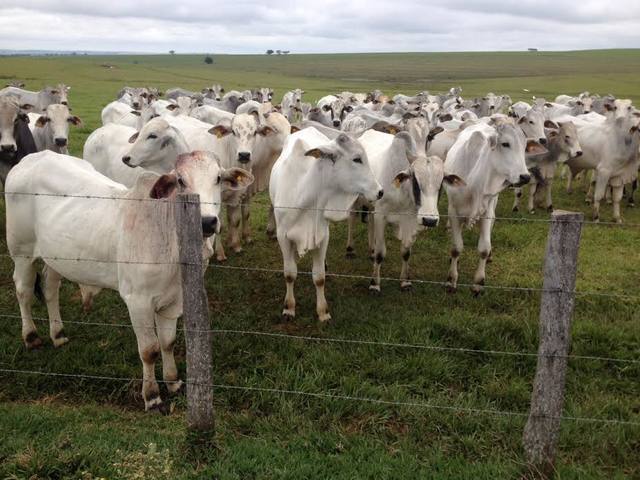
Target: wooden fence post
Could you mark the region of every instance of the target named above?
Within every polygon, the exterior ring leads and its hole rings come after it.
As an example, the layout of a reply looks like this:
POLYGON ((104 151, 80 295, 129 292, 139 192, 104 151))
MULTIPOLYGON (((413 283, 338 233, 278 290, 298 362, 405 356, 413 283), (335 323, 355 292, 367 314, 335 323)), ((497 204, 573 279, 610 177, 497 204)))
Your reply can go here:
POLYGON ((563 409, 566 373, 571 340, 571 324, 574 307, 578 252, 582 228, 583 214, 563 211, 554 211, 550 225, 545 259, 543 289, 540 312, 539 344, 536 373, 532 392, 530 412, 523 436, 523 444, 529 471, 534 477, 550 478, 554 475, 556 454, 560 428, 560 418, 563 409))
POLYGON ((192 431, 203 432, 213 431, 214 423, 213 409, 211 336, 208 309, 208 302, 203 278, 204 268, 202 256, 202 240, 203 236, 199 194, 179 194, 175 206, 175 213, 179 252, 179 260, 181 264, 183 303, 183 316, 185 328, 187 375, 187 419, 189 427, 192 431))

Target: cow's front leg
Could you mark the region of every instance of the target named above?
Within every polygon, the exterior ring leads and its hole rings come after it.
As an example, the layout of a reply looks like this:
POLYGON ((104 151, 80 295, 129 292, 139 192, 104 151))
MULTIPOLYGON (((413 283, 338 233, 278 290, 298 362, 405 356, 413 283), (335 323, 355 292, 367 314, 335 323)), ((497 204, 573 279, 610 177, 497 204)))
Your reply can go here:
POLYGON ((163 378, 170 394, 175 394, 182 388, 183 383, 179 378, 174 356, 174 349, 176 338, 177 315, 169 309, 156 313, 155 319, 157 334, 161 350, 163 371, 163 378))
POLYGON ((403 241, 401 245, 402 266, 400 278, 401 282, 400 287, 402 291, 406 291, 411 290, 412 286, 412 282, 410 281, 409 268, 409 261, 411 254, 411 248, 414 241, 408 240, 410 241, 403 241))
POLYGON ((635 203, 634 199, 635 193, 638 187, 638 180, 637 178, 632 182, 631 186, 630 191, 628 198, 628 206, 630 207, 634 207, 635 203))
POLYGON ((316 288, 316 309, 318 317, 321 322, 325 322, 331 320, 331 316, 329 312, 328 305, 325 296, 325 262, 328 243, 328 235, 318 249, 314 250, 312 254, 313 260, 313 269, 312 271, 313 281, 316 288))
POLYGON ((527 206, 529 214, 534 214, 535 212, 535 199, 537 191, 539 187, 537 181, 533 178, 532 177, 531 182, 529 187, 528 208, 527 206))
POLYGON ((552 194, 553 178, 550 178, 546 180, 545 190, 546 198, 545 206, 547 211, 547 212, 552 213, 553 211, 552 194))
POLYGON ((34 295, 34 289, 37 273, 36 269, 31 258, 14 257, 14 270, 13 279, 15 284, 17 297, 21 314, 22 326, 22 339, 27 349, 35 349, 42 346, 42 341, 37 332, 37 330, 32 318, 32 306, 34 295))
POLYGON ((384 216, 376 212, 376 213, 370 221, 373 223, 374 237, 373 268, 373 273, 369 288, 370 292, 375 293, 380 293, 381 289, 380 280, 381 275, 380 274, 381 267, 386 255, 386 246, 384 234, 385 232, 386 220, 384 216))
POLYGON ((131 320, 136 337, 139 353, 143 366, 143 377, 142 394, 145 404, 145 410, 150 411, 156 410, 167 414, 167 409, 161 398, 158 384, 155 375, 155 363, 160 355, 160 345, 155 330, 155 312, 151 302, 150 298, 130 296, 125 299, 129 312, 131 320))
POLYGON ((474 284, 472 287, 472 291, 476 296, 480 294, 485 283, 486 272, 485 270, 487 261, 491 253, 491 230, 493 222, 491 219, 483 218, 479 220, 480 234, 478 245, 478 251, 480 258, 478 267, 474 276, 474 284))
POLYGON ((235 253, 239 253, 242 251, 241 240, 241 228, 242 213, 240 205, 227 205, 228 229, 228 243, 235 253))
POLYGON ((346 254, 346 258, 354 258, 355 254, 353 246, 353 234, 357 220, 357 213, 350 211, 348 219, 348 224, 346 254))
POLYGON ((59 290, 61 282, 61 276, 55 271, 46 265, 43 270, 44 282, 44 295, 47 308, 50 326, 50 337, 53 343, 54 347, 59 347, 67 343, 68 339, 65 335, 61 318, 59 303, 59 290))
POLYGON ((375 211, 369 214, 369 218, 367 224, 369 259, 373 261, 374 257, 375 245, 375 226, 374 226, 376 215, 375 211))
POLYGON ((618 223, 622 223, 622 220, 620 206, 624 191, 624 186, 622 185, 620 186, 612 187, 613 215, 613 219, 618 223))
POLYGON ((241 206, 242 224, 242 237, 243 241, 247 244, 251 244, 253 242, 252 238, 252 234, 250 222, 250 203, 251 199, 248 194, 244 199, 241 206))
POLYGON ((457 288, 458 274, 458 264, 459 258, 463 250, 462 224, 461 220, 454 211, 450 209, 449 212, 449 218, 451 229, 450 229, 452 237, 452 245, 449 272, 447 282, 447 290, 451 293, 455 292, 457 288))
POLYGON ((283 264, 284 276, 286 284, 286 293, 284 303, 284 308, 282 314, 284 320, 292 320, 295 316, 296 303, 294 293, 294 284, 297 277, 297 267, 294 246, 286 237, 278 235, 278 240, 283 256, 283 264))
POLYGON ((274 209, 273 205, 270 205, 268 220, 266 233, 267 233, 268 238, 273 239, 277 238, 276 237, 276 227, 274 209))
POLYGON ((600 203, 604 197, 606 192, 609 176, 601 172, 597 172, 595 181, 591 183, 595 186, 593 196, 593 222, 599 222, 600 216, 600 203))
POLYGON ((522 196, 522 188, 518 187, 519 188, 514 188, 514 202, 512 207, 512 211, 514 212, 518 212, 519 210, 519 203, 522 196))

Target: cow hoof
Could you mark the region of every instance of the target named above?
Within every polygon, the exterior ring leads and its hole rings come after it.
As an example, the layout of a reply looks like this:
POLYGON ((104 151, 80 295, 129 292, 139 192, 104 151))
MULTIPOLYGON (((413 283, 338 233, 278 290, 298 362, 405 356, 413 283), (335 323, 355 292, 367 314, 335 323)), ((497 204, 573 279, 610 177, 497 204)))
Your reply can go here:
POLYGON ((219 255, 221 256, 216 256, 216 258, 217 262, 222 263, 226 262, 227 258, 226 255, 219 255))
POLYGON ((352 259, 356 257, 353 247, 347 247, 345 257, 348 259, 352 259))
POLYGON ((53 347, 57 348, 61 347, 69 342, 68 338, 64 336, 64 332, 63 334, 61 331, 62 335, 57 338, 52 339, 53 347))
POLYGON ((480 285, 476 285, 478 284, 471 286, 471 290, 474 297, 477 298, 483 291, 483 287, 480 285))
POLYGON ((235 254, 242 254, 243 250, 241 246, 236 246, 238 247, 232 247, 233 250, 235 254))
POLYGON ((175 381, 171 381, 166 383, 167 389, 170 396, 177 396, 183 394, 185 391, 185 386, 186 384, 181 380, 177 380, 175 381))
POLYGON ((275 230, 267 230, 266 233, 267 237, 272 240, 276 239, 276 234, 275 230))
POLYGON ((411 282, 405 281, 406 282, 402 282, 400 288, 402 292, 408 292, 413 290, 413 286, 411 282))
POLYGON ((536 214, 535 213, 535 209, 531 209, 530 211, 529 209, 529 214, 532 215, 536 214))
POLYGON ((634 208, 635 207, 635 203, 633 202, 629 202, 627 206, 630 208, 634 208))
POLYGON ((446 286, 446 292, 449 294, 455 294, 457 291, 457 286, 450 283, 449 282, 446 286))
POLYGON ((376 296, 380 296, 381 292, 381 289, 379 284, 376 284, 372 282, 369 286, 369 293, 372 295, 376 296))
POLYGON ((549 205, 547 208, 547 212, 549 213, 553 213, 554 209, 552 205, 549 205))
POLYGON ((44 345, 41 339, 35 331, 32 331, 24 337, 24 341, 25 345, 28 350, 33 350, 41 348, 44 345))
POLYGON ((332 316, 328 313, 330 312, 326 312, 321 315, 319 313, 319 321, 323 323, 325 323, 331 320, 332 316))
POLYGON ((285 309, 282 313, 282 317, 283 321, 288 322, 295 320, 295 313, 294 311, 285 309))
POLYGON ((512 212, 517 212, 519 211, 519 207, 518 206, 514 206, 512 209, 512 212))
POLYGON ((616 219, 615 220, 617 224, 622 224, 623 222, 622 218, 618 218, 616 219))
POLYGON ((588 205, 592 204, 591 203, 591 199, 587 198, 586 200, 585 198, 585 203, 588 205))
POLYGON ((248 245, 249 245, 253 244, 253 238, 251 237, 245 237, 243 241, 248 245))
POLYGON ((147 409, 148 412, 153 413, 157 413, 165 416, 169 414, 170 412, 170 407, 161 400, 158 398, 159 402, 158 403, 154 403, 150 406, 147 409))

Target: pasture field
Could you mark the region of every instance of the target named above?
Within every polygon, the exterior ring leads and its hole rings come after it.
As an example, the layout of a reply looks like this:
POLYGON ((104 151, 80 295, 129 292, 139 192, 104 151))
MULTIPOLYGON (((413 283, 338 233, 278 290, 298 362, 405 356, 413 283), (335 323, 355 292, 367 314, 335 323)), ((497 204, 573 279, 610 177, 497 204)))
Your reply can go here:
MULTIPOLYGON (((163 417, 143 413, 138 383, 0 373, 0 478, 217 478, 222 479, 381 478, 519 478, 522 468, 521 434, 527 417, 485 414, 221 388, 215 388, 216 447, 195 458, 186 451, 185 400, 178 397, 173 414, 163 417)), ((216 55, 214 65, 203 64, 204 55, 25 58, 0 58, 0 85, 13 78, 25 80, 29 89, 62 81, 72 86, 69 103, 85 125, 72 131, 71 152, 80 156, 85 137, 100 125, 100 111, 123 85, 198 88, 218 81, 228 88, 274 87, 277 100, 287 89, 302 87, 310 100, 332 91, 381 89, 386 92, 442 91, 459 84, 468 98, 491 91, 510 94, 514 100, 588 91, 640 100, 640 50, 590 52, 240 56, 216 55)), ((539 292, 488 289, 477 299, 464 287, 452 296, 439 285, 416 283, 412 292, 400 292, 398 282, 383 282, 381 297, 369 296, 367 279, 327 278, 327 297, 334 321, 321 326, 315 318, 315 291, 310 277, 300 274, 296 286, 298 309, 296 322, 283 322, 280 316, 285 287, 281 274, 224 269, 213 263, 206 275, 212 326, 219 329, 514 352, 537 352, 539 292)), ((214 334, 215 383, 231 386, 292 390, 465 408, 528 413, 536 357, 436 351, 396 346, 346 344, 235 333, 214 334)), ((113 325, 65 324, 70 343, 55 352, 48 339, 46 322, 38 326, 45 348, 28 353, 21 342, 19 313, 12 280, 12 260, 6 256, 4 200, 0 202, 0 368, 132 378, 141 377, 141 366, 125 306, 115 292, 101 292, 89 313, 83 313, 77 286, 65 281, 61 290, 62 320, 113 325)), ((620 294, 628 298, 587 294, 578 296, 574 318, 572 354, 639 361, 640 209, 623 208, 626 226, 584 225, 577 286, 578 291, 620 294)), ((557 467, 561 479, 640 478, 640 426, 563 421, 557 467)), ((606 418, 640 422, 640 363, 570 359, 565 408, 566 416, 606 418)), ((493 261, 487 268, 487 284, 541 288, 548 213, 511 213, 512 191, 503 192, 497 215, 541 221, 498 220, 493 233, 493 261)), ((422 233, 414 246, 411 263, 413 279, 443 281, 447 278, 449 241, 444 220, 437 229, 422 233)), ((255 242, 239 255, 229 255, 228 266, 282 269, 279 246, 265 237, 267 196, 258 195, 252 217, 255 242)), ((358 224, 355 260, 345 260, 346 224, 332 226, 327 272, 369 276, 372 268, 366 254, 366 227, 358 224)), ((470 282, 477 263, 477 231, 466 231, 459 282, 470 282)), ((587 213, 582 182, 571 196, 555 180, 554 207, 587 213)), ((399 242, 390 239, 382 276, 400 276, 399 242)), ((184 379, 184 339, 179 332, 176 359, 184 379)), ((602 204, 602 221, 611 220, 611 206, 602 204)), ((33 315, 46 317, 46 308, 37 303, 33 315)), ((309 257, 300 262, 299 271, 310 271, 309 257)), ((446 214, 445 195, 439 211, 446 214)))

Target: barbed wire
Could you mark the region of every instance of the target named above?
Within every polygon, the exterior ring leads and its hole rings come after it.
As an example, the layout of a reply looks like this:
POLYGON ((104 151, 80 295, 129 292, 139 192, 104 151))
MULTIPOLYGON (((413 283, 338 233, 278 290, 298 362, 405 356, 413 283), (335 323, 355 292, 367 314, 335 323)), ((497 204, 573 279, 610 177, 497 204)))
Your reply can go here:
MULTIPOLYGON (((333 343, 353 345, 376 346, 391 348, 401 348, 450 353, 477 354, 517 357, 537 358, 541 356, 547 358, 560 358, 630 364, 640 364, 640 360, 587 355, 579 355, 541 354, 534 352, 505 351, 485 349, 476 349, 461 347, 452 347, 433 345, 404 343, 330 337, 319 337, 260 331, 231 329, 193 329, 155 326, 149 327, 155 330, 166 330, 196 333, 228 334, 266 337, 293 340, 312 341, 322 343, 333 343)), ((76 321, 64 320, 63 324, 91 326, 102 326, 116 328, 126 328, 133 329, 133 325, 129 323, 111 323, 88 321, 76 321)), ((21 315, 9 314, 0 314, 0 318, 22 319, 21 315)), ((31 317, 33 321, 47 323, 50 319, 39 317, 31 317)))
MULTIPOLYGON (((163 265, 167 266, 176 265, 202 266, 215 269, 276 274, 313 276, 313 271, 276 269, 278 268, 234 266, 208 262, 196 263, 187 262, 116 260, 105 260, 88 258, 72 257, 42 256, 0 253, 0 257, 19 258, 34 260, 39 259, 53 261, 85 262, 92 263, 140 265, 163 265)), ((640 297, 638 296, 608 292, 586 291, 558 289, 547 289, 539 287, 526 287, 499 285, 490 285, 484 284, 481 289, 508 291, 543 293, 564 293, 579 296, 589 296, 615 298, 640 301, 640 297)), ((420 284, 449 287, 452 285, 448 282, 424 279, 411 279, 403 280, 392 277, 380 277, 380 281, 397 283, 405 281, 420 284)), ((369 280, 373 277, 367 275, 325 272, 324 276, 342 279, 369 280)), ((477 287, 477 285, 468 283, 457 283, 455 288, 468 288, 477 287)))
MULTIPOLYGON (((519 222, 524 223, 528 222, 533 223, 576 223, 585 225, 612 226, 634 228, 640 227, 640 223, 625 223, 585 220, 580 221, 545 218, 537 218, 498 216, 489 217, 485 216, 473 217, 478 220, 489 220, 519 222)), ((54 197, 128 201, 139 202, 152 202, 173 203, 177 201, 184 203, 196 203, 184 199, 180 200, 168 199, 158 199, 138 197, 122 197, 91 195, 46 193, 34 192, 23 192, 9 191, 4 193, 7 195, 24 195, 54 197)), ((312 207, 284 206, 273 206, 273 210, 291 210, 312 211, 359 214, 365 214, 376 215, 375 210, 363 209, 343 209, 312 207)), ((211 202, 201 201, 197 204, 239 207, 249 207, 252 203, 218 202, 211 202)), ((393 212, 393 215, 406 216, 417 216, 417 211, 411 212, 393 212)), ((467 219, 467 216, 460 216, 445 214, 438 215, 444 218, 452 218, 467 219)))
MULTIPOLYGON (((185 384, 220 389, 294 395, 332 400, 343 400, 392 406, 422 408, 474 414, 479 414, 524 418, 529 418, 529 413, 448 405, 420 402, 398 401, 323 392, 308 392, 296 390, 223 384, 211 384, 202 382, 184 381, 174 381, 156 380, 157 383, 174 384, 181 382, 185 384)), ((18 374, 73 378, 88 380, 134 382, 143 383, 143 379, 131 377, 101 376, 102 375, 47 372, 35 370, 24 370, 5 368, 0 368, 0 372, 18 374)), ((640 422, 627 420, 571 416, 534 415, 538 418, 542 418, 611 425, 640 426, 640 422)))

